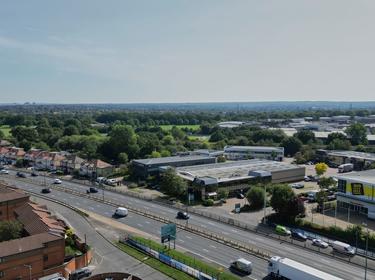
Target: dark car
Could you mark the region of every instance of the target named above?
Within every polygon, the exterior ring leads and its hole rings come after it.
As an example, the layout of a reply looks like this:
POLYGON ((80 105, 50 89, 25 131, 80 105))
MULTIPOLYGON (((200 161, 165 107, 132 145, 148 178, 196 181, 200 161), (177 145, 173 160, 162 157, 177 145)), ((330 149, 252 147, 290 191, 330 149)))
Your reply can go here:
POLYGON ((51 191, 51 189, 49 188, 43 188, 41 192, 47 194, 45 193, 50 193, 51 191))
POLYGON ((33 177, 37 177, 39 175, 35 172, 32 172, 31 175, 33 177))
POLYGON ((185 212, 179 211, 177 214, 176 218, 180 219, 184 219, 186 220, 190 218, 190 216, 185 212))
POLYGON ((92 272, 87 268, 83 268, 76 270, 72 272, 69 276, 69 280, 78 280, 82 278, 90 276, 92 272))
POLYGON ((307 236, 303 233, 300 231, 296 230, 292 230, 291 233, 291 237, 294 239, 301 241, 305 241, 307 240, 307 236))
POLYGON ((239 192, 237 192, 236 195, 237 198, 240 199, 244 199, 245 197, 243 193, 239 192))
POLYGON ((22 178, 26 178, 26 175, 24 173, 18 172, 17 171, 16 176, 22 178))
POLYGON ((98 191, 98 189, 94 187, 90 187, 88 191, 87 189, 87 193, 97 193, 98 191))

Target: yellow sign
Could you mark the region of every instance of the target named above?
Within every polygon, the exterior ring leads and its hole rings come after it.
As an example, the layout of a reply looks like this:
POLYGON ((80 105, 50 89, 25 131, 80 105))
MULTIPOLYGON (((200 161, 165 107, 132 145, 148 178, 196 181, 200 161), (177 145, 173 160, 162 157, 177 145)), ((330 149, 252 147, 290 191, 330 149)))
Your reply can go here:
POLYGON ((364 193, 363 184, 359 183, 353 183, 351 184, 352 190, 352 194, 355 195, 364 195, 364 193))

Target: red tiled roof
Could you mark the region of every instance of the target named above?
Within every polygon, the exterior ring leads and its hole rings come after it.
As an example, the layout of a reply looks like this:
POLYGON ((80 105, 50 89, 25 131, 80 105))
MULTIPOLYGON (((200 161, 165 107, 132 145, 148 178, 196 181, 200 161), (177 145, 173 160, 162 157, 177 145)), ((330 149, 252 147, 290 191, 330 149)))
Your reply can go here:
POLYGON ((49 233, 42 233, 18 239, 2 242, 0 244, 0 258, 2 258, 38 249, 45 247, 45 244, 54 241, 58 240, 63 239, 63 237, 55 234, 49 233))

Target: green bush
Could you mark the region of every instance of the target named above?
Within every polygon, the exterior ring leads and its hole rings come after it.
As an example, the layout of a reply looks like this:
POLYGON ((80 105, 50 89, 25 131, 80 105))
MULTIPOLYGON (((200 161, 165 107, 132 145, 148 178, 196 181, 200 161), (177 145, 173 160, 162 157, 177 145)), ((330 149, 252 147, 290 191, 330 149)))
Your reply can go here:
POLYGON ((212 199, 206 199, 208 200, 203 200, 203 203, 201 203, 205 206, 213 206, 214 204, 214 200, 212 199))

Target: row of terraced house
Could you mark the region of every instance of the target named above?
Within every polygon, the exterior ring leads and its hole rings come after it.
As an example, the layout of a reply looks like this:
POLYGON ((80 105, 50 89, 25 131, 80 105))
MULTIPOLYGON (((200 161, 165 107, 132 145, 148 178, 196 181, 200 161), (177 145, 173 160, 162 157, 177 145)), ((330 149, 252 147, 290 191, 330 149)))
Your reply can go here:
POLYGON ((53 152, 36 149, 31 149, 26 152, 23 148, 6 146, 0 146, 0 162, 13 165, 21 159, 25 165, 32 167, 36 170, 59 171, 63 172, 65 174, 78 174, 82 176, 93 178, 100 177, 106 177, 113 173, 115 167, 112 165, 99 159, 89 160, 84 159, 76 155, 66 152, 53 152))

